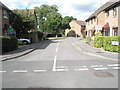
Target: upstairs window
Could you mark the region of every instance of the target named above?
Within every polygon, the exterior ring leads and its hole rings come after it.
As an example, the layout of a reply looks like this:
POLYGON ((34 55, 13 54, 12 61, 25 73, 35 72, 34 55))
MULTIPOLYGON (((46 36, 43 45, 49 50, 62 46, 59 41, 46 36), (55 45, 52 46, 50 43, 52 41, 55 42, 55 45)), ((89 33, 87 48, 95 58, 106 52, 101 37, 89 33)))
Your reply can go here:
POLYGON ((117 8, 115 8, 117 7, 113 8, 113 16, 116 16, 117 14, 117 8))
POLYGON ((109 17, 109 11, 106 12, 106 17, 109 17))
POLYGON ((96 22, 96 18, 94 18, 94 22, 96 22))
POLYGON ((93 24, 93 18, 91 21, 91 24, 93 24))
POLYGON ((3 17, 7 19, 8 19, 8 13, 5 9, 3 12, 3 17))

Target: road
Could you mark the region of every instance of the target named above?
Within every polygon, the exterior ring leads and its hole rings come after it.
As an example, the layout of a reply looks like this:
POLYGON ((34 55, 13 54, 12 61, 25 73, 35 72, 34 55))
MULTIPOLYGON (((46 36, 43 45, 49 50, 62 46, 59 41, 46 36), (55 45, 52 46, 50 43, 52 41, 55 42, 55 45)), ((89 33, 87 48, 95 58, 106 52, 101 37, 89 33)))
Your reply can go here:
POLYGON ((8 61, 2 63, 2 70, 0 73, 2 73, 2 87, 5 88, 118 88, 118 72, 117 65, 118 67, 117 61, 105 59, 98 57, 89 55, 84 53, 75 47, 73 42, 72 42, 71 38, 68 38, 64 39, 55 39, 51 40, 46 43, 41 47, 27 55, 8 61))

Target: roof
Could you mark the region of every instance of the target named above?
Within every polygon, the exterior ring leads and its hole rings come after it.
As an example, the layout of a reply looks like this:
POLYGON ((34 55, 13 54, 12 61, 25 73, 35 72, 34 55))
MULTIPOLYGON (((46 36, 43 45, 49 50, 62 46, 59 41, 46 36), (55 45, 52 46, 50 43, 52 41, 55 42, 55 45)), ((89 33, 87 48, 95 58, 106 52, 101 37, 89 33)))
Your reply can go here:
POLYGON ((72 20, 75 22, 80 25, 85 25, 85 21, 76 20, 72 20))
POLYGON ((26 13, 31 14, 33 15, 35 12, 35 10, 33 9, 16 9, 12 11, 18 11, 16 12, 21 13, 28 14, 26 13))
POLYGON ((92 15, 87 18, 89 19, 86 19, 86 21, 91 19, 92 18, 97 17, 98 14, 102 11, 114 4, 120 0, 117 1, 117 0, 113 2, 111 1, 110 1, 106 3, 96 10, 92 15))
POLYGON ((6 9, 10 11, 11 10, 7 7, 0 1, 0 8, 6 9))

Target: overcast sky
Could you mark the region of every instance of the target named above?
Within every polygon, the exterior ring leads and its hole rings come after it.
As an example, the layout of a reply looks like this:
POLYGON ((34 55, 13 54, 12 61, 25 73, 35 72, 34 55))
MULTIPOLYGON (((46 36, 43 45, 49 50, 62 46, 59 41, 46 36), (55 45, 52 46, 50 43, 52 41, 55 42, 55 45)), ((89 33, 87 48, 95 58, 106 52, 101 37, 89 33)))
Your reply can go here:
POLYGON ((64 16, 62 17, 67 16, 73 16, 73 17, 78 19, 79 20, 84 20, 88 18, 92 13, 102 5, 108 1, 110 0, 0 0, 3 4, 5 4, 8 8, 12 10, 13 9, 26 9, 24 8, 32 9, 36 6, 41 6, 39 5, 44 4, 52 5, 54 4, 58 6, 59 10, 59 14, 60 13, 64 16))

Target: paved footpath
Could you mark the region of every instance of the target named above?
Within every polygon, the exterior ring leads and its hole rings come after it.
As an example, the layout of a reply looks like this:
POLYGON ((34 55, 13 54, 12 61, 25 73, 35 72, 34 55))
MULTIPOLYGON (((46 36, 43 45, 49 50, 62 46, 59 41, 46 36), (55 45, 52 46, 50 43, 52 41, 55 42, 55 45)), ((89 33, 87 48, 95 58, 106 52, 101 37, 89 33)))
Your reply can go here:
POLYGON ((4 54, 0 56, 0 61, 5 61, 13 59, 20 57, 21 57, 32 52, 38 48, 45 46, 45 43, 47 43, 45 42, 50 43, 50 40, 46 41, 42 41, 40 42, 27 45, 21 46, 16 50, 10 52, 4 53, 4 54))
POLYGON ((120 57, 120 53, 112 52, 104 51, 103 49, 94 47, 90 45, 86 44, 86 42, 85 41, 81 41, 78 39, 72 38, 73 42, 73 45, 83 52, 87 54, 92 55, 97 57, 101 57, 107 59, 114 60, 118 61, 120 57))

